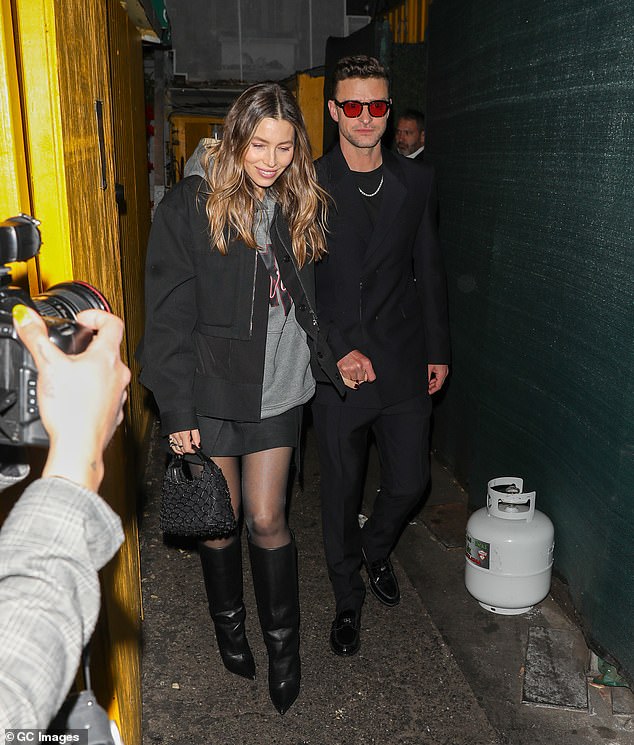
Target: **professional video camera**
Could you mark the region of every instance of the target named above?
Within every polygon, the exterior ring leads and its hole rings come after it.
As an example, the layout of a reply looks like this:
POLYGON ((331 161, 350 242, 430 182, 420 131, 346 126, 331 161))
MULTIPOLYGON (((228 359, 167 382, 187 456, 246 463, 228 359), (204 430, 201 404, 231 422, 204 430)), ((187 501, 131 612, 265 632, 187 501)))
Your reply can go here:
POLYGON ((37 255, 41 244, 38 221, 24 213, 0 223, 0 444, 17 445, 48 445, 48 436, 40 420, 36 394, 37 370, 31 356, 18 338, 13 326, 12 309, 14 305, 21 304, 31 307, 41 315, 47 326, 49 337, 66 354, 76 354, 84 350, 90 342, 93 332, 75 321, 78 311, 94 308, 110 311, 109 304, 98 290, 84 282, 72 281, 58 284, 43 293, 32 298, 21 288, 10 286, 11 274, 8 263, 27 260, 37 255))

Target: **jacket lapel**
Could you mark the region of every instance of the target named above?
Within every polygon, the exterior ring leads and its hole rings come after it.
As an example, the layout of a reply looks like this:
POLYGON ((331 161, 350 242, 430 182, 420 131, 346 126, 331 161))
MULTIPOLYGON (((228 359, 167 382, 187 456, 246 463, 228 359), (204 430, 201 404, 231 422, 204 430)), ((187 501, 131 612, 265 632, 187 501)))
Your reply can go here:
POLYGON ((348 167, 339 145, 337 143, 327 156, 325 156, 327 172, 325 187, 334 201, 334 207, 330 210, 335 212, 335 219, 342 219, 349 220, 355 227, 358 239, 357 244, 362 247, 367 247, 372 237, 372 226, 352 173, 348 167))
POLYGON ((349 220, 355 227, 358 238, 357 245, 362 249, 361 256, 363 263, 368 263, 389 236, 398 217, 406 197, 407 191, 401 175, 397 157, 389 151, 382 149, 384 183, 382 187, 382 201, 378 220, 373 230, 371 222, 354 178, 338 145, 324 158, 327 171, 325 186, 335 201, 335 210, 341 209, 342 219, 349 220))

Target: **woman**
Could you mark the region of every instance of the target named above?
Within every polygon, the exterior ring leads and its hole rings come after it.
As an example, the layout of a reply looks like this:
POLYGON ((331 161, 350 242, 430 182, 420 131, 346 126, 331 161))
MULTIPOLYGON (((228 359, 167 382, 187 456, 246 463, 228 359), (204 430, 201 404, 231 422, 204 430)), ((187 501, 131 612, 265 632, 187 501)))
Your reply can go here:
MULTIPOLYGON (((274 706, 283 715, 297 698, 300 683, 299 624, 296 547, 286 520, 285 498, 292 454, 299 441, 302 405, 314 395, 314 377, 332 381, 342 393, 344 384, 319 328, 314 309, 313 262, 325 252, 324 228, 328 196, 317 184, 304 120, 292 94, 276 83, 262 83, 245 90, 227 113, 222 141, 213 145, 203 158, 201 173, 184 179, 158 205, 149 242, 146 275, 146 329, 141 357, 143 383, 153 392, 160 411, 162 431, 175 453, 193 453, 198 446, 220 466, 228 483, 236 516, 242 510, 246 527, 258 613, 269 659, 269 693, 274 706)), ((240 538, 234 535, 226 539, 202 541, 199 545, 204 580, 220 653, 227 670, 254 679, 256 666, 245 634, 240 538)))

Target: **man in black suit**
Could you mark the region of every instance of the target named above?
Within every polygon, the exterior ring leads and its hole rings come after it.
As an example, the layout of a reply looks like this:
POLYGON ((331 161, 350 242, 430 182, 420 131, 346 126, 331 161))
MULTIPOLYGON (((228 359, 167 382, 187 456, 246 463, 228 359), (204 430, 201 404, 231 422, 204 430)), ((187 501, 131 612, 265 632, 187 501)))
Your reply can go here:
POLYGON ((399 116, 395 130, 395 143, 397 151, 402 155, 415 160, 421 160, 424 158, 425 138, 425 118, 423 113, 415 109, 407 109, 404 113, 399 116))
POLYGON ((341 59, 335 68, 333 98, 328 103, 330 115, 338 125, 339 143, 316 163, 320 183, 334 199, 329 217, 328 256, 316 265, 318 315, 346 383, 355 386, 343 400, 332 386, 320 383, 312 409, 321 465, 321 496, 325 554, 337 604, 329 642, 336 655, 353 655, 360 645, 360 616, 366 588, 359 569, 365 563, 371 591, 383 603, 393 607, 401 598, 389 556, 408 517, 421 498, 429 476, 429 428, 432 394, 440 389, 448 373, 449 345, 445 276, 436 232, 436 192, 432 167, 414 163, 381 147, 391 104, 386 71, 374 58, 359 56, 341 59), (381 466, 381 487, 370 516, 361 530, 358 519, 370 431, 375 435, 381 466))

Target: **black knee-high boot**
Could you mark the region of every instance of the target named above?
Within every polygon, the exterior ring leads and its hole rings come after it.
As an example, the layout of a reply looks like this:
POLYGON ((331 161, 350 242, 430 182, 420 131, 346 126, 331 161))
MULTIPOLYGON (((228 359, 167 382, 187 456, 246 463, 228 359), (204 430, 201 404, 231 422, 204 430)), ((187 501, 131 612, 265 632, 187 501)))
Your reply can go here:
POLYGON ((231 672, 250 679, 255 679, 255 662, 246 637, 244 624, 246 615, 243 598, 242 559, 240 540, 236 539, 233 543, 226 547, 218 549, 211 548, 199 542, 199 552, 210 612, 214 624, 217 642, 224 665, 231 672))
POLYGON ((269 691, 271 700, 280 714, 284 714, 292 705, 299 693, 301 675, 299 649, 299 603, 296 547, 293 538, 290 543, 279 548, 263 549, 249 542, 249 548, 258 613, 269 660, 269 691))

